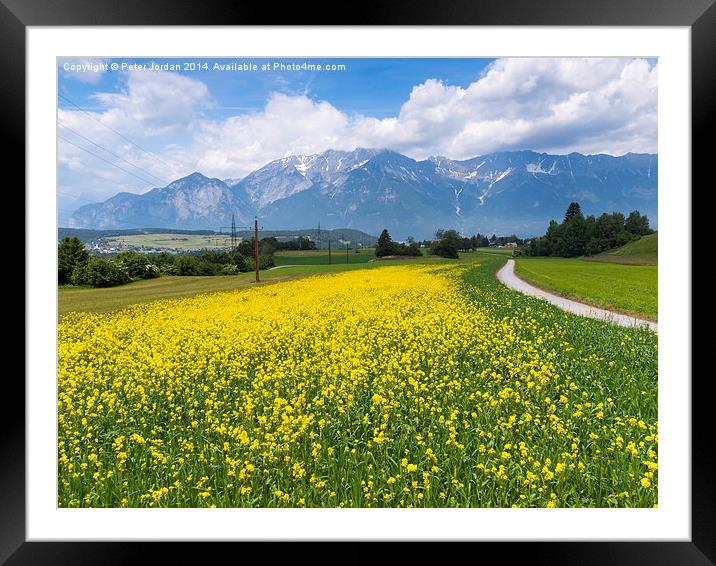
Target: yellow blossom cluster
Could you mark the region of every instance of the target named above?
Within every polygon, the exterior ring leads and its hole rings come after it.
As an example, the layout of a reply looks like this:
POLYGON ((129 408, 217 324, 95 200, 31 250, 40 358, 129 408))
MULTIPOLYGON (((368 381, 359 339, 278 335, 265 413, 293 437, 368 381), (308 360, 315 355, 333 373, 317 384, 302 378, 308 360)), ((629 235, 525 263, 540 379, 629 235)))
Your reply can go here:
POLYGON ((549 320, 534 300, 524 300, 488 284, 471 286, 464 277, 467 267, 459 265, 386 266, 311 278, 252 289, 149 303, 106 314, 72 313, 61 320, 58 331, 59 506, 290 507, 649 506, 656 504, 657 421, 644 419, 638 399, 621 399, 612 384, 630 376, 622 362, 584 350, 568 325, 549 320))

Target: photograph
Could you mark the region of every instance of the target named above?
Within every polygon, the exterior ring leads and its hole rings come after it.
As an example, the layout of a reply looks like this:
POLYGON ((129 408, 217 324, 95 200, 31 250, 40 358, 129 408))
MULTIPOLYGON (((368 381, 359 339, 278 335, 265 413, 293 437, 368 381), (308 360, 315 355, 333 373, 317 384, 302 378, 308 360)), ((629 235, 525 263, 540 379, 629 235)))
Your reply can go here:
MULTIPOLYGON (((523 57, 276 57, 57 56, 56 65, 56 175, 57 233, 56 388, 56 508, 657 508, 659 504, 659 216, 659 82, 660 56, 534 57, 526 50, 523 57)), ((666 185, 668 191, 686 194, 691 187, 666 185)))

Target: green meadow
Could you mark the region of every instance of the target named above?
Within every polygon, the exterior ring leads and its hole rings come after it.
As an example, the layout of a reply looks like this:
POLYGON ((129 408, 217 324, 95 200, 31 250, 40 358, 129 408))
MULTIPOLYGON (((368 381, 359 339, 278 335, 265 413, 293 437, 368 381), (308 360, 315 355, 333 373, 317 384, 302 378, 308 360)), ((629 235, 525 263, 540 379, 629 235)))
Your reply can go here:
POLYGON ((602 308, 635 315, 651 320, 657 320, 658 306, 658 265, 627 265, 623 264, 560 258, 521 258, 516 259, 516 272, 521 278, 538 287, 556 294, 602 308))

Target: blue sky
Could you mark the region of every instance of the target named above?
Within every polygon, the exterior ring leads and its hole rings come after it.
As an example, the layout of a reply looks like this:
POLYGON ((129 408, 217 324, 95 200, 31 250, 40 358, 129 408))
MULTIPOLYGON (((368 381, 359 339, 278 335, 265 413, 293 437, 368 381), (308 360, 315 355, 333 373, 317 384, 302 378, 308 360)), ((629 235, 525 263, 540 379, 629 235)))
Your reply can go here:
POLYGON ((67 211, 123 191, 139 193, 195 171, 221 178, 239 178, 272 160, 292 154, 310 154, 332 149, 352 149, 356 147, 386 147, 420 160, 434 154, 463 159, 501 150, 526 149, 556 153, 596 153, 657 152, 657 61, 626 58, 570 59, 89 59, 58 59, 58 113, 59 193, 61 209, 67 211), (345 70, 273 70, 273 64, 345 65, 345 70), (258 66, 256 71, 213 69, 231 63, 258 66), (179 70, 149 70, 150 63, 178 65, 179 70))
MULTIPOLYGON (((174 59, 107 59, 108 63, 161 63, 194 64, 254 63, 258 65, 278 63, 342 64, 346 66, 346 71, 319 72, 310 70, 254 72, 224 72, 209 70, 179 70, 178 74, 204 82, 219 104, 209 112, 212 118, 218 119, 242 112, 257 111, 263 108, 270 93, 276 91, 293 95, 306 93, 315 99, 328 100, 339 109, 382 118, 395 115, 414 86, 432 78, 439 78, 447 84, 465 87, 478 78, 484 70, 495 59, 340 59, 194 59, 178 58, 174 59)), ((96 83, 77 81, 77 75, 62 71, 62 64, 74 60, 66 59, 60 62, 59 91, 84 108, 98 112, 104 109, 92 96, 99 91, 120 91, 126 83, 126 77, 120 72, 106 72, 99 75, 96 83)), ((69 110, 74 108, 61 98, 58 105, 69 110)))

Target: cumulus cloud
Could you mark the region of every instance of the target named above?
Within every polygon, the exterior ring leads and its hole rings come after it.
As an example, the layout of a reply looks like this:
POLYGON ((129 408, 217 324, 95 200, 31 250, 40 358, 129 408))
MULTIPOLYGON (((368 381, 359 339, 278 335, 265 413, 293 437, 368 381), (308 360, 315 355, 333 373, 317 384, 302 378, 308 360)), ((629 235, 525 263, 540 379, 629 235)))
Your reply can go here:
POLYGON ((330 149, 352 149, 356 147, 386 147, 418 159, 439 155, 462 159, 494 151, 520 149, 565 153, 569 152, 622 154, 628 152, 657 152, 657 66, 643 59, 525 59, 497 59, 477 81, 464 88, 432 79, 414 87, 396 117, 380 119, 342 112, 326 101, 315 101, 303 95, 272 94, 262 112, 230 118, 223 122, 205 123, 190 149, 179 151, 177 155, 197 155, 196 168, 227 176, 240 176, 274 159, 291 154, 308 154, 330 149))
POLYGON ((168 135, 175 132, 199 115, 199 110, 203 107, 210 106, 211 102, 208 89, 204 83, 175 73, 161 71, 151 72, 137 72, 129 73, 125 93, 98 93, 93 96, 108 109, 102 116, 103 121, 112 126, 122 127, 127 131, 144 136, 168 135))
MULTIPOLYGON (((499 150, 520 149, 561 152, 579 151, 583 153, 604 152, 619 154, 629 151, 656 151, 657 68, 644 60, 604 59, 502 59, 493 63, 482 77, 465 88, 449 86, 437 80, 429 80, 413 89, 397 118, 382 132, 385 143, 418 158, 437 153, 459 159, 499 150)), ((369 122, 362 133, 369 138, 371 127, 379 124, 369 122)))
POLYGON ((314 101, 303 95, 293 96, 272 92, 262 112, 228 118, 222 122, 202 122, 193 145, 185 149, 179 148, 171 153, 172 157, 183 161, 197 155, 195 168, 201 171, 209 171, 218 176, 235 176, 247 173, 274 159, 289 155, 318 153, 330 148, 338 149, 352 147, 352 142, 344 137, 351 129, 351 119, 326 101, 314 101))
MULTIPOLYGON (((162 164, 75 111, 60 111, 60 120, 117 150, 121 155, 167 180, 198 170, 210 176, 239 178, 272 160, 293 154, 313 154, 329 149, 351 150, 357 147, 389 148, 417 159, 439 154, 460 160, 499 150, 528 149, 558 153, 596 153, 657 152, 657 64, 642 59, 608 58, 496 59, 475 81, 465 87, 449 85, 436 78, 414 86, 396 116, 381 119, 340 110, 326 100, 315 100, 304 94, 271 93, 262 111, 241 114, 221 120, 206 119, 201 111, 212 104, 210 93, 201 81, 171 73, 135 73, 127 76, 126 89, 120 93, 97 93, 96 98, 107 110, 94 115, 99 121, 135 139, 166 139, 161 154, 162 164)), ((68 169, 78 169, 88 157, 79 150, 61 146, 60 157, 68 169)))
POLYGON ((170 72, 131 72, 125 75, 125 86, 120 93, 97 93, 92 97, 103 107, 102 111, 83 111, 71 105, 58 111, 58 154, 64 186, 81 185, 84 190, 102 199, 121 191, 142 192, 152 186, 161 186, 186 173, 187 163, 174 162, 166 158, 166 148, 179 136, 190 136, 195 123, 202 118, 202 111, 213 104, 207 86, 202 82, 170 72), (112 167, 107 160, 117 165, 112 167))

